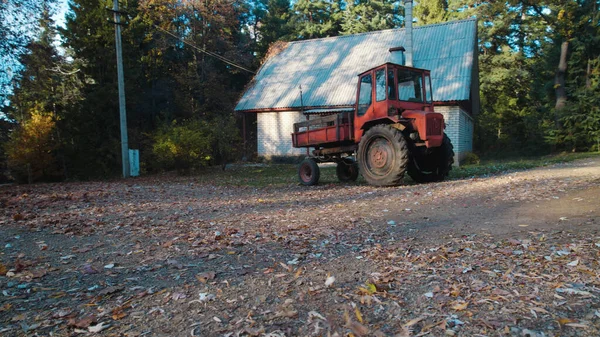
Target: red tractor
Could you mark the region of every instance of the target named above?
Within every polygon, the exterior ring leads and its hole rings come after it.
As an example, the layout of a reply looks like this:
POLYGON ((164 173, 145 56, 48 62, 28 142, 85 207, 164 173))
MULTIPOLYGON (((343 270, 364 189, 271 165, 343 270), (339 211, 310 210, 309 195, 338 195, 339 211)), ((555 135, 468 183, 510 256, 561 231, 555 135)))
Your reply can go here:
POLYGON ((358 85, 354 110, 326 115, 295 124, 292 138, 294 147, 314 148, 311 155, 299 165, 299 180, 304 185, 317 185, 320 175, 318 163, 337 162, 337 175, 340 181, 355 181, 360 173, 369 184, 379 186, 391 186, 400 184, 406 171, 413 180, 420 182, 432 182, 444 180, 451 169, 454 159, 453 146, 444 132, 445 125, 443 115, 434 112, 431 87, 430 71, 386 63, 359 75, 358 85))

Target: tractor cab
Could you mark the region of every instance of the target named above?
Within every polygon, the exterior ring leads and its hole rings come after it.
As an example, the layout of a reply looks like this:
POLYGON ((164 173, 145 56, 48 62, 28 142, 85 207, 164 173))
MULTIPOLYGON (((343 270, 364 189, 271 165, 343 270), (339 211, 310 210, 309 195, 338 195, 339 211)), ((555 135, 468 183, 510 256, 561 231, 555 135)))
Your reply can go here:
POLYGON ((430 74, 429 70, 407 67, 391 63, 386 63, 359 74, 354 121, 354 138, 359 140, 366 129, 375 124, 387 121, 387 123, 399 123, 410 122, 415 130, 420 133, 427 146, 437 146, 443 135, 443 115, 434 113, 433 105, 430 74))

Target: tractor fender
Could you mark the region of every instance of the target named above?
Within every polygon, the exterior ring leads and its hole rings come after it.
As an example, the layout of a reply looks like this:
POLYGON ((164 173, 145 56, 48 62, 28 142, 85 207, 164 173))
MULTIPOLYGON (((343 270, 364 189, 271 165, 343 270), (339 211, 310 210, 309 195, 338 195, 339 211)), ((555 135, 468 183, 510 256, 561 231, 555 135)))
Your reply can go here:
POLYGON ((372 127, 376 125, 385 124, 394 124, 398 122, 398 120, 393 118, 385 117, 383 118, 375 119, 364 123, 361 129, 364 133, 365 132, 372 127))
POLYGON ((413 129, 417 131, 420 139, 424 141, 427 148, 432 147, 437 147, 441 146, 444 136, 445 123, 443 115, 439 113, 416 110, 405 110, 402 114, 402 118, 410 119, 413 129))

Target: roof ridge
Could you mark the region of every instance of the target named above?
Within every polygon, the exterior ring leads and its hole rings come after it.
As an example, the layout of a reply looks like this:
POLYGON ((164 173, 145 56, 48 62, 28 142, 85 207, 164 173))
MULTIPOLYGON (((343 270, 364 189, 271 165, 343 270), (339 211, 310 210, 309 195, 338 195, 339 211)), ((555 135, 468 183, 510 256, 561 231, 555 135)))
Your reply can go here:
MULTIPOLYGON (((395 31, 402 31, 406 29, 404 27, 400 28, 394 28, 367 32, 345 35, 331 36, 327 37, 310 39, 302 40, 290 41, 289 44, 297 44, 315 42, 317 41, 332 40, 353 37, 359 36, 363 36, 377 34, 384 32, 395 31)), ((432 24, 420 26, 414 26, 413 29, 416 30, 431 28, 440 26, 456 24, 471 21, 477 21, 477 17, 471 17, 465 19, 449 21, 432 24)))

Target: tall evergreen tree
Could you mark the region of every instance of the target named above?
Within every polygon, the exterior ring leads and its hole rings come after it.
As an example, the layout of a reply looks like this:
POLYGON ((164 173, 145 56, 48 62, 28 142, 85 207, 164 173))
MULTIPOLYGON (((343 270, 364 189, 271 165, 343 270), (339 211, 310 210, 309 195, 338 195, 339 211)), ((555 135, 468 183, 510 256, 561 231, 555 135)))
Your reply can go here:
POLYGON ((294 13, 292 19, 294 26, 294 34, 293 39, 308 39, 335 36, 339 35, 341 30, 343 2, 338 0, 299 0, 294 4, 293 11, 294 13))
POLYGON ((414 16, 416 20, 416 25, 422 25, 433 24, 443 22, 447 20, 448 0, 421 0, 415 5, 414 10, 414 16))
POLYGON ((18 75, 22 69, 22 65, 18 62, 20 57, 28 52, 28 45, 33 38, 40 32, 38 22, 42 13, 53 12, 53 5, 57 0, 18 0, 6 1, 0 1, 0 64, 3 64, 0 68, 0 109, 8 105, 8 96, 12 93, 12 88, 18 75))
POLYGON ((400 22, 398 14, 397 1, 383 0, 366 1, 362 0, 349 1, 343 13, 342 26, 343 34, 352 34, 387 29, 398 27, 400 22))

